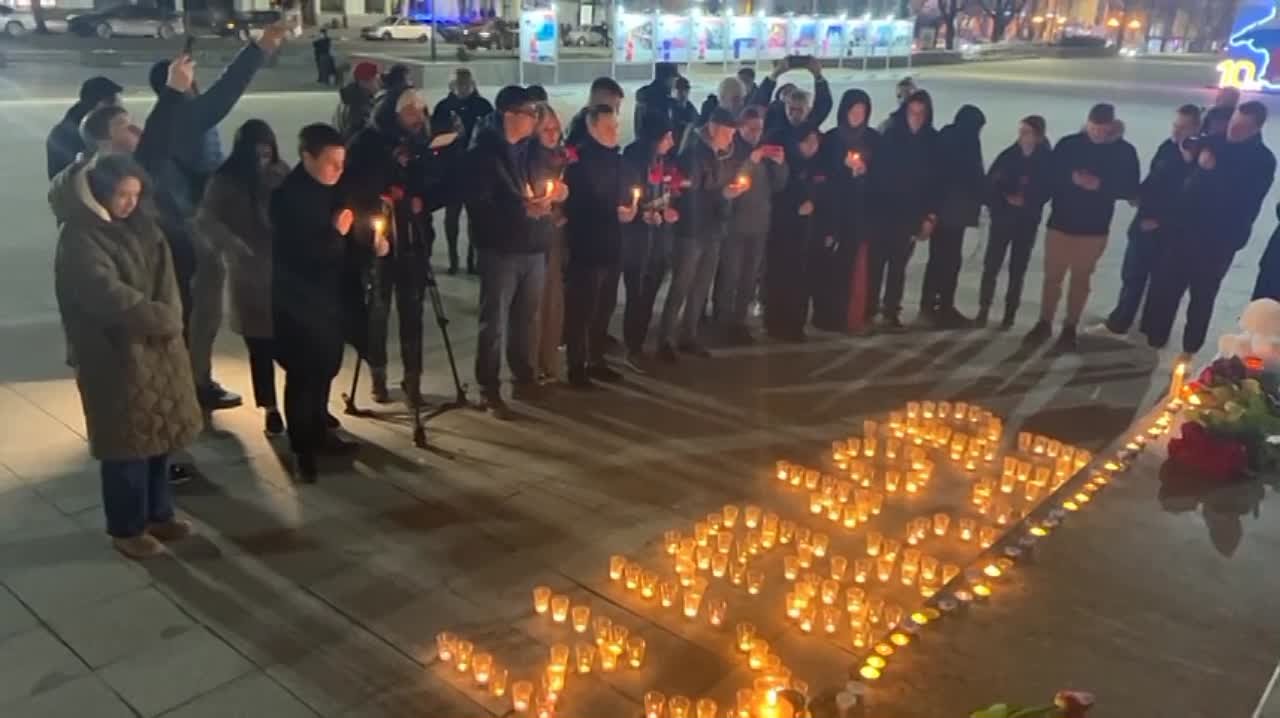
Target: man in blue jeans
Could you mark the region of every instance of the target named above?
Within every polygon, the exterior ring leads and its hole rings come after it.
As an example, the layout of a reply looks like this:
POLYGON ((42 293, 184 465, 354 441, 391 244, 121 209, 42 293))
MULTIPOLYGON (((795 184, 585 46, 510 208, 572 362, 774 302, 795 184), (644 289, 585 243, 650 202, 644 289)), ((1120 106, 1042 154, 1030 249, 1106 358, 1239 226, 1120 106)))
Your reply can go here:
POLYGON ((728 230, 729 202, 749 189, 749 180, 741 180, 736 176, 741 163, 732 150, 737 121, 731 112, 721 107, 713 110, 707 123, 690 135, 677 162, 687 185, 680 196, 676 207, 682 220, 676 224, 672 266, 672 279, 662 311, 659 338, 659 357, 668 362, 677 361, 677 351, 704 358, 711 356, 709 350, 698 341, 697 333, 700 316, 708 298, 719 260, 720 249, 728 230))
POLYGON ((472 240, 479 249, 481 271, 479 329, 475 373, 485 405, 495 417, 507 421, 514 417, 500 393, 500 357, 505 337, 507 358, 517 399, 534 399, 538 393, 533 362, 534 341, 533 332, 545 279, 547 249, 540 233, 532 232, 532 220, 549 214, 553 196, 564 193, 559 187, 533 189, 529 182, 526 140, 534 129, 537 112, 525 89, 510 85, 499 92, 495 101, 498 120, 493 127, 481 130, 464 163, 465 201, 472 224, 472 240))

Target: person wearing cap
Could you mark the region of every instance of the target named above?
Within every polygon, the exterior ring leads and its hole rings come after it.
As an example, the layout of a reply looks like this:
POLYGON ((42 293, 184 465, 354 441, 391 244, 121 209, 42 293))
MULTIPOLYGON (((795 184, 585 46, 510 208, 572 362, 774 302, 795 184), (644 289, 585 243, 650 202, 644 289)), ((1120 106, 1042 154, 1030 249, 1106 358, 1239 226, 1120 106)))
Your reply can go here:
POLYGON ((640 201, 643 191, 627 173, 619 149, 619 116, 610 105, 599 105, 589 109, 585 118, 588 135, 577 147, 578 160, 567 167, 565 178, 569 193, 565 208, 569 261, 566 274, 566 335, 569 383, 574 387, 589 388, 595 380, 613 382, 622 380, 622 375, 607 365, 605 358, 608 325, 615 309, 622 258, 623 226, 633 222, 640 210, 640 201))
MULTIPOLYGON (((226 270, 221 257, 211 244, 192 231, 191 226, 205 184, 225 159, 217 130, 218 124, 230 113, 268 56, 279 48, 288 29, 282 22, 265 29, 260 39, 246 45, 226 68, 221 76, 202 92, 193 82, 180 109, 179 133, 170 156, 145 167, 155 180, 158 217, 174 257, 180 292, 183 296, 188 340, 198 396, 207 411, 237 407, 242 403, 240 396, 223 388, 213 377, 211 370, 212 347, 221 323, 226 270)), ((163 61, 151 66, 150 84, 157 94, 164 92, 169 62, 163 61)))
POLYGON ((537 109, 524 88, 511 84, 497 93, 495 105, 499 121, 494 128, 482 130, 466 155, 462 174, 464 198, 471 226, 471 240, 479 248, 480 302, 475 374, 485 406, 496 419, 509 420, 515 417, 501 394, 501 360, 504 344, 516 400, 532 400, 540 396, 535 367, 535 332, 546 273, 549 233, 535 231, 534 222, 551 215, 553 202, 564 200, 563 182, 535 187, 531 178, 529 141, 537 120, 537 109))
POLYGON ((367 125, 374 106, 374 101, 380 86, 378 67, 373 62, 363 61, 354 66, 352 75, 353 79, 340 90, 339 95, 340 101, 334 115, 334 125, 348 142, 367 125))
POLYGON ((1054 149, 1051 182, 1051 211, 1047 226, 1044 256, 1044 276, 1039 321, 1026 337, 1028 343, 1039 344, 1049 339, 1066 277, 1070 274, 1066 311, 1061 333, 1055 347, 1056 351, 1075 351, 1078 323, 1087 304, 1092 275, 1105 249, 1116 202, 1138 196, 1140 167, 1136 151, 1127 141, 1114 137, 1115 107, 1102 102, 1091 109, 1084 130, 1062 138, 1054 149))
POLYGON ((698 339, 699 320, 706 305, 717 268, 722 244, 728 231, 729 203, 747 191, 748 185, 737 178, 742 159, 734 157, 734 140, 737 120, 727 108, 719 107, 712 111, 709 121, 688 138, 677 159, 684 186, 676 204, 681 220, 676 225, 676 236, 672 256, 672 280, 664 303, 659 330, 659 358, 672 363, 678 360, 677 351, 699 357, 711 357, 710 351, 698 339))
POLYGON ((420 91, 410 88, 384 93, 377 102, 369 125, 349 142, 341 190, 346 201, 357 217, 353 236, 365 240, 357 246, 374 249, 380 241, 390 242, 390 252, 382 258, 367 250, 352 257, 351 270, 361 276, 366 295, 362 304, 367 316, 367 333, 356 332, 354 344, 370 367, 373 399, 379 403, 389 402, 387 342, 390 307, 393 296, 396 302, 403 373, 401 386, 410 407, 421 403, 423 312, 427 277, 426 270, 433 238, 430 213, 444 204, 443 162, 428 145, 427 103, 420 91))
POLYGON ((97 76, 87 80, 81 85, 78 101, 68 109, 59 123, 52 128, 46 141, 47 166, 48 176, 50 180, 74 161, 79 154, 85 152, 86 146, 80 131, 81 120, 92 110, 99 107, 119 105, 123 87, 106 77, 97 76))
POLYGON ((678 65, 671 62, 657 62, 654 68, 654 79, 648 84, 641 87, 636 91, 633 124, 633 129, 637 137, 643 134, 643 123, 649 119, 664 118, 663 127, 673 124, 675 104, 673 94, 676 81, 680 78, 678 65))
MULTIPOLYGON (((432 127, 437 131, 452 129, 460 134, 448 153, 453 157, 460 157, 470 145, 473 134, 480 119, 493 113, 494 106, 478 92, 475 81, 470 70, 466 68, 458 68, 450 85, 450 94, 436 105, 432 115, 432 127)), ((446 204, 444 225, 449 256, 449 274, 456 274, 459 269, 459 258, 458 245, 463 204, 461 197, 454 197, 446 204)), ((476 265, 476 249, 471 243, 467 252, 467 264, 469 272, 474 273, 476 265)))

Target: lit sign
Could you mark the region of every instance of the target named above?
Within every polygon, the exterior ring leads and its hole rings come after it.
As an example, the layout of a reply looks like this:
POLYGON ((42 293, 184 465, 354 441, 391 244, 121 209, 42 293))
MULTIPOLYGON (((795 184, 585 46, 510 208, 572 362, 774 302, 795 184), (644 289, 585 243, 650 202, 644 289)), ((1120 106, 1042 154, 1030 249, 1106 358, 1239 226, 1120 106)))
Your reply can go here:
POLYGON ((1246 0, 1239 10, 1229 39, 1228 58, 1217 66, 1220 87, 1233 87, 1251 91, 1280 92, 1280 62, 1272 63, 1272 52, 1280 52, 1280 18, 1277 13, 1277 6, 1272 2, 1258 2, 1254 0, 1246 0))

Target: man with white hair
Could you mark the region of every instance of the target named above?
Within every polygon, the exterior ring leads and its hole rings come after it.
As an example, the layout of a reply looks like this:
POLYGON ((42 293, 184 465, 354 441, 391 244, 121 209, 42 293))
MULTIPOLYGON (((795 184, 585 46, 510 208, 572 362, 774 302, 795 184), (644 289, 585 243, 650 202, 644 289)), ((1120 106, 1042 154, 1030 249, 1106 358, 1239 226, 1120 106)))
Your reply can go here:
POLYGON ((357 331, 352 342, 371 368, 373 399, 381 404, 389 401, 386 351, 389 310, 393 292, 398 310, 401 356, 404 369, 402 385, 407 403, 414 407, 421 401, 420 380, 422 369, 422 317, 426 285, 426 270, 434 237, 430 213, 441 206, 446 193, 436 189, 442 179, 444 162, 429 145, 426 99, 418 89, 404 88, 388 90, 376 104, 370 124, 349 142, 341 194, 356 217, 352 234, 367 251, 353 269, 359 272, 365 291, 361 307, 367 314, 367 332, 357 331), (390 244, 390 251, 382 257, 378 251, 390 244))
POLYGON ((822 64, 815 58, 807 58, 803 64, 796 64, 795 57, 777 61, 771 74, 761 82, 750 100, 750 104, 766 106, 765 136, 774 137, 777 133, 804 126, 820 127, 833 110, 833 100, 829 86, 822 74, 822 64), (804 68, 812 75, 814 86, 813 95, 789 83, 779 90, 777 99, 773 97, 779 78, 788 72, 804 68))

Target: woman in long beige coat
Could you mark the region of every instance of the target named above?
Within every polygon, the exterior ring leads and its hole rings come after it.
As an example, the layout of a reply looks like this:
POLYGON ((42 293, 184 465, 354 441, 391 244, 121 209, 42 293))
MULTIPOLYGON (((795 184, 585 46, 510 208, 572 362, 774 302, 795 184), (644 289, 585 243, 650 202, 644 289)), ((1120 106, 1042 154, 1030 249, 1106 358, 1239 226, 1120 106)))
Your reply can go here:
POLYGON ((265 430, 268 435, 280 435, 285 427, 278 408, 275 384, 271 291, 273 234, 268 212, 270 194, 289 172, 289 166, 280 160, 276 136, 263 120, 251 119, 237 130, 231 154, 210 180, 196 218, 197 233, 221 256, 227 258, 232 330, 242 335, 248 351, 255 403, 265 413, 265 430))
POLYGON ((149 207, 147 174, 129 156, 105 154, 63 180, 70 186, 55 187, 51 194, 59 215, 67 218, 61 230, 55 258, 56 294, 66 334, 76 361, 76 379, 83 406, 91 454, 101 462, 102 493, 108 532, 118 550, 135 559, 160 554, 163 542, 186 537, 191 524, 176 518, 167 473, 169 454, 193 441, 203 424, 182 329, 182 310, 170 251, 149 207))

